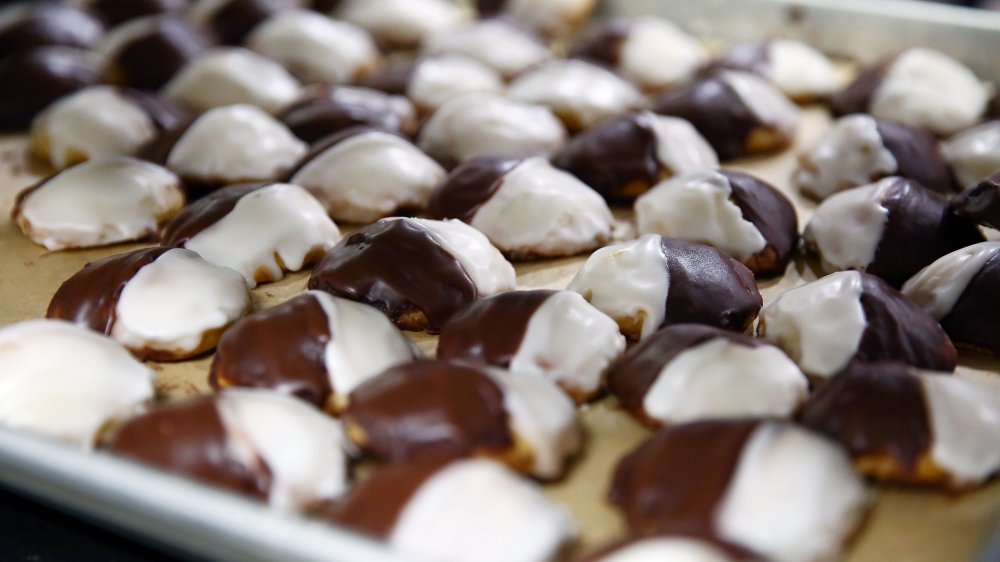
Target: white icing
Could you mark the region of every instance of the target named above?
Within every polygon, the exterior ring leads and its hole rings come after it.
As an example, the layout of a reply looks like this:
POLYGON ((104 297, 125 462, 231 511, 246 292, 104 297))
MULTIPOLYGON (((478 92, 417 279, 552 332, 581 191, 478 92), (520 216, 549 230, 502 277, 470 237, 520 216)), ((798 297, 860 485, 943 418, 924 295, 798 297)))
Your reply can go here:
POLYGON ((188 20, 199 27, 208 27, 217 12, 226 4, 233 0, 195 0, 188 9, 187 14, 188 20))
POLYGON ((297 171, 290 181, 306 188, 323 203, 333 219, 361 223, 371 222, 391 214, 403 207, 420 209, 425 207, 432 191, 446 177, 446 170, 405 139, 393 134, 373 131, 359 134, 346 139, 319 154, 297 171))
POLYGON ((444 55, 421 60, 416 66, 407 88, 407 96, 416 106, 426 110, 433 111, 448 101, 469 93, 480 92, 500 93, 503 89, 503 82, 499 74, 491 68, 473 59, 457 55, 444 55))
POLYGON ((808 374, 825 378, 834 375, 846 365, 856 352, 867 323, 860 301, 862 293, 862 278, 860 273, 853 271, 832 274, 805 285, 787 290, 761 310, 761 322, 765 329, 762 335, 770 342, 781 348, 808 374))
POLYGON ((416 46, 427 36, 454 28, 467 19, 467 15, 453 3, 446 0, 344 0, 334 12, 334 16, 364 28, 380 41, 401 46, 416 46))
POLYGON ((741 208, 730 200, 732 189, 727 177, 717 171, 706 171, 675 177, 662 182, 636 200, 635 205, 636 218, 639 231, 644 234, 655 234, 715 246, 740 261, 746 261, 766 247, 767 242, 755 225, 743 218, 741 208))
POLYGON ((793 176, 793 182, 804 192, 818 199, 822 199, 842 190, 869 183, 881 177, 895 173, 898 168, 896 159, 883 143, 874 118, 865 114, 857 114, 838 119, 828 131, 799 156, 799 165, 793 176))
POLYGON ((169 99, 198 111, 207 111, 214 108, 236 104, 248 104, 255 105, 270 113, 275 113, 296 99, 300 89, 299 82, 294 78, 278 63, 245 49, 234 47, 219 47, 205 53, 189 62, 164 86, 163 93, 169 99))
POLYGON ((472 58, 494 69, 505 77, 512 77, 529 68, 553 57, 543 43, 514 25, 498 19, 476 21, 455 29, 429 36, 423 46, 424 53, 431 55, 456 54, 472 58))
POLYGON ((261 181, 275 179, 289 170, 307 152, 307 145, 298 139, 282 124, 255 106, 249 105, 233 105, 208 111, 195 121, 181 137, 171 151, 167 160, 167 167, 184 177, 227 183, 237 183, 245 181, 261 181))
POLYGON ((955 251, 940 258, 920 271, 903 285, 901 292, 912 300, 937 320, 941 320, 949 314, 974 277, 989 260, 1000 254, 1000 242, 994 241, 975 244, 955 251))
POLYGON ((933 438, 933 443, 930 453, 936 464, 948 471, 953 485, 979 485, 1000 469, 1000 412, 1000 389, 993 385, 946 375, 919 375, 923 386, 933 438))
POLYGON ((549 479, 558 477, 563 471, 566 459, 578 451, 582 444, 582 433, 577 421, 575 405, 562 390, 547 378, 533 373, 522 373, 497 369, 488 369, 490 376, 503 391, 503 405, 508 417, 512 433, 529 446, 533 454, 531 474, 536 477, 549 479))
POLYGON ((790 137, 794 136, 800 120, 801 112, 797 106, 772 84, 765 79, 751 73, 739 71, 723 71, 718 74, 737 94, 741 101, 750 109, 760 122, 790 137))
POLYGON ((519 21, 540 32, 550 35, 558 35, 568 31, 585 20, 595 7, 596 0, 506 0, 503 4, 504 12, 519 21))
POLYGON ((55 102, 36 118, 31 127, 32 145, 37 153, 41 145, 50 163, 58 170, 78 162, 103 156, 130 155, 156 135, 156 128, 151 118, 114 87, 106 86, 94 86, 69 95, 55 102))
POLYGON ((607 118, 644 105, 645 101, 642 95, 635 87, 608 71, 598 66, 578 60, 558 60, 549 62, 516 78, 508 87, 508 94, 514 100, 548 106, 557 114, 577 128, 585 128, 607 118))
POLYGON ((870 113, 878 117, 925 128, 939 135, 950 134, 976 123, 985 111, 990 95, 989 88, 982 84, 970 69, 940 52, 923 48, 912 48, 899 55, 890 66, 881 84, 875 92, 870 103, 870 113))
POLYGON ((556 256, 573 255, 599 246, 611 237, 614 218, 604 199, 592 189, 572 175, 554 167, 544 158, 536 157, 523 161, 503 177, 499 189, 477 209, 470 223, 473 227, 482 232, 503 252, 518 256, 556 256))
POLYGON ((410 219, 383 219, 387 220, 406 220, 428 232, 434 240, 458 261, 475 285, 479 297, 483 298, 516 289, 516 275, 513 267, 482 233, 461 221, 453 219, 444 221, 413 218, 410 219))
POLYGON ((807 98, 833 94, 843 86, 840 74, 828 57, 816 49, 802 42, 784 39, 774 39, 768 43, 768 52, 770 72, 770 78, 781 91, 794 98, 807 98))
POLYGON ((126 417, 154 395, 153 373, 112 339, 66 322, 55 320, 34 320, 10 325, 0 329, 0 418, 0 424, 41 434, 88 449, 92 447, 101 429, 110 422, 126 417))
POLYGON ((657 537, 638 540, 601 557, 599 562, 732 562, 731 558, 711 544, 695 539, 679 537, 657 537))
POLYGON ((647 415, 666 424, 680 423, 711 418, 729 418, 753 416, 789 416, 808 395, 807 379, 796 365, 779 349, 769 346, 751 347, 735 343, 726 338, 717 337, 681 352, 663 367, 643 399, 643 408, 647 415))
POLYGON ((640 114, 637 119, 641 122, 646 123, 653 132, 655 138, 657 159, 672 175, 719 168, 718 157, 713 148, 688 121, 676 117, 662 116, 647 111, 640 114))
POLYGON ((541 106, 516 102, 494 94, 468 94, 447 102, 433 113, 421 129, 418 145, 427 153, 440 160, 456 160, 461 163, 482 156, 505 157, 548 156, 560 148, 566 141, 566 132, 562 124, 549 109, 541 106))
POLYGON ((872 184, 860 186, 834 194, 819 205, 804 230, 803 239, 818 250, 824 270, 828 272, 849 269, 865 270, 872 262, 883 234, 889 211, 883 204, 887 190, 898 182, 899 178, 891 177, 872 184))
POLYGON ((178 248, 168 251, 151 263, 141 268, 124 286, 115 309, 115 318, 111 334, 114 339, 132 350, 161 350, 181 355, 196 352, 207 332, 219 331, 244 315, 253 306, 243 276, 231 269, 211 264, 192 251, 178 248))
POLYGON ((386 316, 375 308, 345 299, 335 297, 320 291, 309 291, 311 295, 318 301, 327 316, 332 337, 326 347, 325 362, 331 385, 336 394, 345 396, 360 384, 389 368, 415 359, 413 349, 408 339, 392 323, 386 316))
POLYGON ((255 28, 246 41, 247 47, 281 64, 306 83, 320 83, 337 84, 353 81, 361 71, 373 67, 379 59, 379 52, 372 38, 365 31, 350 23, 335 20, 314 12, 302 10, 289 10, 271 17, 255 28))
POLYGON ((708 61, 708 54, 699 41, 682 30, 670 21, 655 17, 645 17, 635 20, 631 25, 629 35, 621 46, 619 66, 623 75, 643 87, 651 89, 660 89, 678 85, 691 79, 700 67, 708 61))
POLYGON ((561 546, 576 534, 576 528, 564 509, 552 503, 536 485, 520 478, 495 462, 481 459, 457 461, 434 474, 420 486, 399 514, 388 540, 391 546, 413 557, 423 557, 444 562, 463 562, 471 560, 482 562, 544 562, 553 558, 561 546))
POLYGON ((14 218, 18 225, 34 242, 52 250, 97 246, 142 238, 156 232, 158 224, 176 214, 184 204, 185 198, 178 178, 168 170, 157 165, 125 157, 113 157, 94 160, 69 168, 48 180, 24 199, 18 212, 14 218))
POLYGON ((941 151, 962 187, 967 188, 971 187, 1000 170, 1000 121, 991 121, 958 133, 941 144, 941 151))
POLYGON ((604 375, 614 361, 620 357, 625 348, 625 338, 620 334, 617 324, 609 317, 585 301, 579 294, 569 291, 560 291, 550 296, 533 314, 527 325, 520 345, 511 360, 509 367, 511 371, 541 375, 546 377, 567 390, 581 396, 591 396, 600 389, 604 375))
POLYGON ((590 256, 568 286, 569 290, 582 294, 591 304, 621 324, 627 322, 641 322, 640 339, 649 335, 659 328, 666 316, 666 302, 669 285, 669 278, 660 235, 645 235, 634 241, 622 243, 601 248, 590 256))
POLYGON ((868 494, 861 478, 855 473, 850 460, 841 448, 826 439, 793 425, 765 422, 756 429, 744 447, 733 478, 717 512, 717 530, 722 537, 777 562, 818 562, 836 559, 844 543, 860 522, 868 502, 868 494))
POLYGON ((331 248, 340 236, 339 230, 318 201, 301 186, 278 183, 256 190, 242 197, 231 211, 217 222, 191 237, 184 246, 217 265, 229 267, 241 273, 251 287, 256 287, 258 274, 263 273, 263 280, 280 280, 286 271, 297 271, 303 268, 307 257, 331 248))
POLYGON ((217 400, 217 409, 226 432, 228 449, 233 456, 246 466, 252 467, 263 461, 272 477, 268 498, 269 505, 277 510, 290 511, 300 509, 318 501, 335 499, 348 489, 348 464, 344 449, 346 441, 339 423, 299 399, 276 392, 256 389, 231 389, 221 393, 217 400))

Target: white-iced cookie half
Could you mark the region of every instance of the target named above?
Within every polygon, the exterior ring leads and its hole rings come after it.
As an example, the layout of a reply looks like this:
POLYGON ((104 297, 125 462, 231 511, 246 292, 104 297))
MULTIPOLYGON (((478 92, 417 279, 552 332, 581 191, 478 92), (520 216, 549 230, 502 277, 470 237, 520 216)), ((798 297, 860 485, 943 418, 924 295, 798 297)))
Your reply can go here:
POLYGON ((991 121, 959 132, 942 143, 941 150, 962 188, 969 188, 986 179, 1000 170, 1000 121, 991 121))
POLYGON ((509 22, 498 19, 472 21, 460 27, 429 36, 423 45, 423 52, 428 55, 460 55, 471 58, 494 69, 506 78, 510 78, 553 57, 546 45, 538 38, 509 22))
POLYGON ((379 42, 395 48, 410 48, 418 46, 427 37, 456 27, 468 19, 468 14, 452 2, 445 0, 344 0, 333 12, 333 16, 356 25, 366 30, 379 42))
POLYGON ((247 49, 232 47, 220 47, 206 52, 188 63, 164 87, 163 92, 168 99, 197 111, 203 111, 236 104, 248 104, 256 106, 269 113, 276 113, 294 100, 299 95, 300 83, 278 63, 247 49))

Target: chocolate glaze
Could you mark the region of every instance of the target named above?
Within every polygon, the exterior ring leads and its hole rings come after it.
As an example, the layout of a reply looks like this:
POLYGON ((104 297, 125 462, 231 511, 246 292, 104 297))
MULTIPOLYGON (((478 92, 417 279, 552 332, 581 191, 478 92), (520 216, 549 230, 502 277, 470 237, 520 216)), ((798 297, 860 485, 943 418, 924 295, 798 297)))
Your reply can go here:
POLYGON ((870 102, 875 92, 881 85, 891 65, 897 57, 891 57, 861 72, 852 83, 843 90, 830 97, 830 106, 835 116, 839 117, 856 113, 867 113, 870 102))
POLYGON ((729 486, 747 441, 761 422, 755 419, 740 420, 719 420, 688 423, 661 430, 620 461, 614 473, 609 498, 612 504, 622 510, 630 531, 639 534, 674 534, 719 540, 715 531, 715 513, 729 486))
POLYGON ((97 57, 86 51, 64 47, 41 47, 9 56, 0 61, 0 84, 4 85, 0 90, 0 127, 19 127, 28 125, 35 116, 55 100, 78 90, 106 82, 105 71, 97 57))
POLYGON ((653 130, 638 113, 615 118, 605 124, 584 131, 572 139, 566 147, 553 158, 554 165, 571 173, 609 200, 631 200, 659 181, 663 172, 663 167, 657 156, 657 141, 653 130), (640 184, 639 189, 635 189, 635 184, 640 184))
POLYGON ((116 317, 115 309, 126 284, 137 274, 140 269, 152 263, 172 248, 162 247, 151 247, 111 256, 88 264, 82 269, 64 282, 55 293, 47 309, 46 317, 52 319, 60 319, 84 325, 95 331, 110 335, 116 317))
POLYGON ((732 159, 746 154, 745 144, 753 131, 764 125, 733 88, 716 74, 702 78, 691 84, 666 93, 654 102, 654 109, 657 113, 679 117, 689 121, 714 148, 720 159, 732 159))
POLYGON ((399 63, 388 66, 362 79, 359 85, 384 92, 389 94, 400 95, 406 95, 409 85, 411 79, 416 70, 418 62, 407 62, 405 63, 399 63))
POLYGON ((724 54, 707 65, 703 72, 708 74, 721 69, 735 70, 753 73, 766 78, 770 78, 771 71, 770 48, 770 42, 766 41, 756 42, 738 43, 729 47, 724 54))
POLYGON ((428 318, 428 331, 437 331, 461 307, 475 300, 478 295, 477 287, 457 259, 436 242, 432 236, 422 228, 404 219, 379 221, 342 240, 327 253, 314 270, 309 282, 309 288, 326 291, 335 295, 372 305, 385 313, 395 322, 414 309, 423 312, 428 318))
POLYGON ((619 62, 623 45, 630 35, 634 22, 624 18, 616 18, 602 21, 585 31, 571 47, 569 53, 569 57, 584 59, 590 62, 607 66, 616 66, 619 62))
POLYGON ((947 201, 941 196, 924 188, 912 180, 898 178, 884 194, 881 204, 889 213, 871 264, 867 267, 866 271, 883 279, 897 289, 923 268, 942 256, 969 245, 985 240, 973 221, 956 216, 951 210, 947 201))
POLYGON ((662 244, 669 276, 669 284, 664 325, 687 323, 703 324, 740 332, 745 331, 757 315, 762 305, 762 298, 757 288, 752 272, 742 264, 713 247, 663 237, 662 244))
POLYGON ((336 524, 345 526, 375 538, 385 539, 390 535, 400 514, 422 485, 451 462, 452 458, 432 455, 405 463, 382 466, 369 477, 357 484, 343 497, 324 511, 323 517, 336 524))
POLYGON ((659 422, 648 418, 644 413, 643 401, 650 388, 655 382, 663 368, 682 352, 716 338, 726 338, 734 343, 748 347, 759 347, 767 344, 762 340, 741 334, 708 326, 693 324, 678 324, 663 328, 643 340, 629 350, 608 374, 608 387, 618 398, 621 406, 647 425, 660 426, 659 422))
POLYGON ((445 454, 462 456, 480 453, 500 454, 513 446, 514 442, 509 426, 502 388, 480 369, 449 361, 423 361, 391 368, 358 386, 350 395, 349 403, 343 414, 345 428, 357 427, 364 431, 366 441, 357 444, 365 451, 382 460, 397 462, 428 455, 445 454))
POLYGON ((889 121, 876 119, 876 127, 884 146, 894 157, 897 164, 896 175, 915 180, 923 186, 940 193, 948 194, 955 190, 957 186, 946 161, 940 152, 936 138, 925 130, 889 121))
POLYGON ((295 0, 229 0, 220 6, 211 17, 208 25, 222 43, 230 45, 240 45, 255 27, 273 15, 281 11, 297 8, 295 0))
POLYGON ((258 312, 239 321, 223 334, 212 362, 209 381, 215 390, 231 386, 268 388, 292 394, 322 409, 332 393, 331 380, 325 362, 326 346, 333 338, 326 313, 313 294, 303 294, 272 308, 258 312))
POLYGON ((980 224, 996 229, 1000 229, 1000 172, 958 195, 951 200, 951 206, 955 214, 973 220, 980 224))
POLYGON ((156 90, 162 87, 185 65, 212 45, 213 41, 205 32, 196 29, 182 19, 170 17, 156 19, 155 27, 149 32, 123 45, 113 58, 111 63, 127 85, 141 89, 156 90))
POLYGON ((941 324, 947 333, 960 345, 996 355, 1000 355, 1000 255, 994 255, 971 280, 969 284, 948 315, 941 320, 941 324))
POLYGON ((0 29, 0 60, 14 53, 45 46, 62 46, 86 49, 91 47, 100 39, 105 29, 100 21, 85 11, 69 5, 52 2, 39 2, 26 14, 16 21, 0 29))
POLYGON ((253 471, 241 463, 229 451, 227 434, 216 405, 217 398, 209 396, 196 398, 162 407, 132 419, 121 427, 114 436, 109 447, 114 453, 229 489, 265 498, 271 485, 271 475, 263 460, 258 458, 259 467, 253 471))
POLYGON ((233 209, 242 197, 252 192, 272 184, 264 183, 254 183, 241 185, 229 186, 218 190, 186 206, 164 228, 160 236, 161 245, 171 247, 182 246, 191 238, 219 221, 233 209))
POLYGON ((920 379, 910 373, 910 367, 901 363, 863 364, 854 362, 823 385, 805 404, 801 413, 801 424, 828 436, 843 445, 854 458, 861 457, 888 455, 907 470, 914 470, 921 455, 929 450, 932 438, 929 416, 920 379))
POLYGON ((862 362, 900 361, 918 368, 938 371, 953 372, 957 364, 957 353, 952 343, 937 321, 912 301, 891 287, 881 279, 872 275, 862 273, 862 288, 861 303, 867 324, 854 358, 862 362))
POLYGON ((125 88, 121 93, 133 103, 141 108, 150 118, 159 132, 173 129, 190 121, 193 115, 187 110, 158 94, 125 88))
POLYGON ((457 218, 469 224, 480 207, 495 194, 502 184, 505 176, 524 160, 524 159, 483 157, 464 163, 453 170, 442 184, 432 194, 428 208, 428 213, 436 218, 457 218))
POLYGON ((372 95, 356 102, 347 103, 342 100, 333 99, 332 93, 337 88, 324 88, 315 90, 291 105, 280 115, 280 120, 299 138, 308 143, 313 143, 323 138, 354 126, 367 126, 371 128, 402 134, 411 133, 411 127, 382 95, 372 95))
POLYGON ((179 13, 188 8, 190 2, 186 0, 90 0, 88 8, 97 14, 111 27, 135 18, 166 13, 179 13))
POLYGON ((751 268, 757 275, 778 275, 783 274, 797 247, 799 238, 797 216, 794 208, 786 196, 769 184, 749 174, 732 171, 720 171, 728 179, 732 192, 730 200, 740 208, 742 217, 754 225, 766 241, 766 246, 751 259, 751 268), (768 263, 768 255, 773 255, 775 261, 768 263))
POLYGON ((520 347, 530 321, 535 313, 556 291, 543 290, 509 292, 474 302, 452 317, 442 329, 437 350, 437 357, 441 359, 459 359, 507 368, 520 347))
POLYGON ((503 9, 506 3, 506 0, 476 0, 475 5, 480 15, 484 17, 498 15, 503 9))

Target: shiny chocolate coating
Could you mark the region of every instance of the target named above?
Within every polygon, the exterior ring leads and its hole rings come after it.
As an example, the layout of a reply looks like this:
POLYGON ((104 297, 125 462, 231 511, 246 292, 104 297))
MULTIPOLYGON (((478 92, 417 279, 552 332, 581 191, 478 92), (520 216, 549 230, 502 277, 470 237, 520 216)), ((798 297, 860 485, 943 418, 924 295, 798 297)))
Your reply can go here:
POLYGON ((174 217, 164 228, 160 237, 161 245, 169 247, 180 247, 190 239, 207 228, 215 224, 233 210, 241 198, 246 195, 271 184, 263 183, 230 186, 215 191, 195 202, 190 204, 174 217))
POLYGON ((445 181, 432 195, 428 208, 430 215, 439 218, 456 218, 469 224, 479 207, 492 197, 501 186, 505 175, 521 163, 524 159, 482 157, 462 164, 453 170, 445 181))
POLYGON ((947 316, 941 319, 941 326, 958 345, 1000 356, 1000 254, 992 258, 973 276, 965 290, 947 316))
POLYGON ((951 194, 958 186, 939 148, 937 140, 933 135, 923 129, 881 119, 875 119, 877 130, 884 146, 893 155, 898 169, 893 174, 913 180, 934 191, 944 194, 951 194))
POLYGON ((630 34, 632 27, 632 22, 626 19, 620 18, 602 21, 585 30, 575 42, 570 47, 569 56, 573 58, 581 58, 595 63, 613 67, 619 63, 623 44, 630 34))
POLYGON ((516 291, 477 301, 456 314, 442 329, 436 356, 441 359, 459 359, 507 368, 520 347, 532 316, 544 302, 557 291, 548 290, 516 291))
POLYGON ((100 16, 102 20, 106 22, 109 27, 140 17, 168 13, 182 13, 190 4, 190 0, 89 0, 87 7, 100 16))
POLYGON ((738 43, 729 47, 720 57, 714 60, 702 70, 705 75, 720 69, 736 70, 750 72, 767 78, 770 74, 771 64, 769 48, 771 44, 767 41, 753 42, 738 43))
POLYGON ((86 51, 64 47, 42 47, 12 55, 0 61, 0 81, 4 86, 0 91, 0 127, 20 127, 28 125, 35 116, 57 99, 81 89, 106 82, 107 76, 99 58, 86 51))
MULTIPOLYGON (((61 46, 85 49, 92 47, 104 33, 104 25, 90 13, 75 7, 54 2, 39 2, 34 6, 28 8, 24 15, 15 19, 11 24, 0 29, 0 60, 15 53, 45 46, 61 46)), ((12 8, 21 10, 21 5, 12 8)))
POLYGON ((867 113, 869 105, 874 94, 884 80, 889 69, 896 57, 890 57, 861 72, 852 83, 848 85, 845 89, 831 97, 830 106, 835 116, 839 117, 856 113, 867 113))
POLYGON ((954 213, 983 225, 996 229, 1000 229, 1000 172, 953 198, 950 204, 954 213))
POLYGON ((122 46, 117 52, 113 53, 110 63, 126 84, 138 89, 153 90, 161 88, 165 84, 185 65, 210 47, 214 42, 210 36, 201 30, 196 29, 182 19, 170 17, 158 18, 150 30, 122 46))
POLYGON ((719 172, 728 179, 732 192, 730 199, 740 210, 743 218, 754 225, 766 242, 765 248, 753 256, 747 262, 755 273, 762 276, 783 274, 797 249, 799 237, 797 215, 789 199, 773 186, 754 176, 742 172, 723 170, 719 172))
POLYGON ((188 110, 155 93, 131 89, 124 89, 123 94, 134 104, 144 111, 159 132, 172 130, 191 121, 192 115, 188 110))
POLYGON ((209 29, 214 33, 223 44, 232 45, 238 45, 242 44, 251 31, 259 24, 278 12, 296 7, 296 0, 227 0, 212 15, 208 24, 209 29))
POLYGON ((349 101, 337 98, 331 95, 337 88, 329 89, 325 88, 313 91, 292 104, 281 114, 280 119, 297 137, 308 143, 314 143, 325 137, 355 126, 365 126, 375 129, 402 134, 409 134, 413 132, 413 124, 407 121, 390 103, 388 98, 376 95, 354 98, 349 101))

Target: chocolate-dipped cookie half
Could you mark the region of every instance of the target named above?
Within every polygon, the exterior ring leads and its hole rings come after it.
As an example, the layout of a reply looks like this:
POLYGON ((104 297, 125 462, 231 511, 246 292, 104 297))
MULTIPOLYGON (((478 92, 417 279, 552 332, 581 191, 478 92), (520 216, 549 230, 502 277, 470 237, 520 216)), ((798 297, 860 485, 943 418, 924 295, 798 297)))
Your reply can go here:
POLYGON ((113 28, 139 18, 164 14, 180 15, 190 7, 191 0, 76 0, 76 3, 94 13, 111 28, 113 28))
POLYGON ((634 206, 640 234, 654 234, 714 246, 746 265, 756 276, 782 275, 798 246, 798 224, 795 209, 785 195, 766 182, 746 173, 731 171, 703 171, 676 176, 657 185, 637 199, 634 206))
POLYGON ((983 241, 983 237, 974 221, 956 215, 943 197, 908 179, 890 177, 873 184, 853 188, 830 197, 818 207, 803 233, 806 246, 818 254, 824 271, 829 272, 848 269, 857 269, 880 277, 896 288, 939 257, 961 248, 983 241))
POLYGON ((94 49, 108 61, 109 71, 117 81, 134 88, 145 90, 158 90, 165 84, 182 68, 213 45, 215 39, 203 30, 196 28, 180 17, 166 15, 141 18, 125 23, 110 30, 94 49))
POLYGON ((46 46, 61 46, 84 49, 90 48, 100 39, 104 32, 104 26, 100 20, 86 10, 67 4, 45 1, 47 2, 24 2, 8 5, 0 10, 0 60, 12 54, 46 46))
POLYGON ((377 307, 402 329, 438 332, 447 320, 464 306, 478 299, 515 289, 515 273, 513 267, 483 234, 458 220, 441 221, 411 218, 391 218, 378 221, 345 238, 327 253, 314 270, 308 287, 377 307))
POLYGON ((974 221, 982 225, 995 229, 1000 229, 1000 172, 989 177, 975 186, 952 198, 950 204, 954 213, 960 216, 974 221))
POLYGON ((769 80, 791 99, 801 103, 824 99, 844 86, 841 73, 829 58, 822 52, 803 42, 787 39, 772 39, 767 41, 732 44, 719 58, 712 61, 706 70, 710 71, 722 68, 749 72, 757 74, 769 80))
POLYGON ((192 4, 187 14, 190 21, 200 27, 209 31, 223 43, 231 45, 240 45, 258 25, 281 12, 299 7, 301 3, 297 0, 192 0, 192 4))
POLYGON ((366 126, 411 137, 417 130, 416 108, 405 96, 389 94, 374 89, 343 86, 328 88, 315 88, 304 90, 302 95, 282 112, 279 118, 297 137, 310 144, 354 126, 366 126))
POLYGON ((27 126, 44 109, 61 97, 90 86, 106 83, 108 79, 104 61, 97 54, 81 49, 58 46, 36 48, 16 53, 0 60, 0 81, 4 86, 0 91, 0 127, 18 128, 27 126))
POLYGON ((935 319, 912 301, 875 276, 855 271, 846 271, 833 274, 784 292, 762 309, 757 330, 759 335, 785 351, 807 375, 817 380, 826 380, 840 372, 853 360, 864 362, 899 361, 921 369, 952 372, 956 367, 957 353, 950 339, 935 319))

